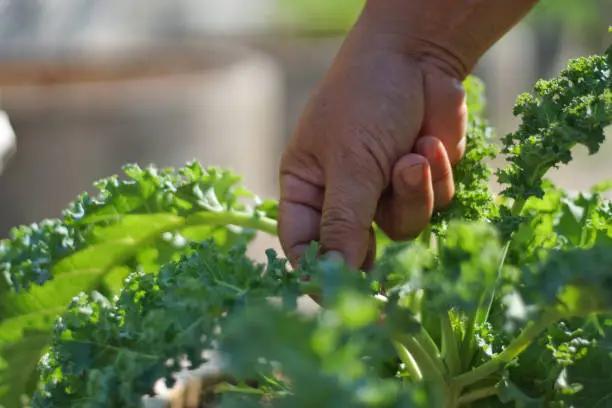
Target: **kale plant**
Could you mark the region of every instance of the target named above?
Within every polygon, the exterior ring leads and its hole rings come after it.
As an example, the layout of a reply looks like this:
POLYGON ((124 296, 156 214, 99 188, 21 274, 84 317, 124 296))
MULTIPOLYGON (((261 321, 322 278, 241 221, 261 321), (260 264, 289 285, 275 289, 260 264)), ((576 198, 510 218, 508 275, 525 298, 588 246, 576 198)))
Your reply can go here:
POLYGON ((514 112, 522 121, 517 131, 502 138, 501 152, 509 163, 496 174, 504 190, 496 196, 488 188, 494 174, 485 162, 499 153, 491 141, 492 132, 483 118, 482 83, 471 77, 467 82, 470 121, 466 158, 455 168, 456 195, 450 208, 434 216, 431 226, 418 239, 397 244, 382 238, 375 268, 367 274, 319 256, 316 242, 295 270, 270 249, 267 262, 259 265, 246 255, 247 246, 257 232, 276 234, 276 202, 260 200, 238 184, 239 178, 227 171, 190 164, 178 170, 126 166, 124 179, 111 178, 98 183, 99 197, 81 196, 61 218, 15 229, 0 247, 0 405, 13 408, 24 394, 32 396, 31 407, 146 407, 160 378, 172 386, 180 369, 205 365, 212 355, 218 358, 214 375, 207 375, 196 397, 218 407, 449 408, 519 407, 592 408, 612 406, 612 203, 603 196, 608 183, 574 195, 557 187, 545 177, 550 169, 570 162, 575 145, 582 145, 595 155, 604 141, 604 129, 612 124, 612 47, 603 55, 575 59, 556 79, 537 82, 532 93, 519 96, 514 112), (315 296, 322 308, 314 317, 298 312, 299 296, 315 296), (255 205, 244 204, 244 198, 255 199, 255 205))

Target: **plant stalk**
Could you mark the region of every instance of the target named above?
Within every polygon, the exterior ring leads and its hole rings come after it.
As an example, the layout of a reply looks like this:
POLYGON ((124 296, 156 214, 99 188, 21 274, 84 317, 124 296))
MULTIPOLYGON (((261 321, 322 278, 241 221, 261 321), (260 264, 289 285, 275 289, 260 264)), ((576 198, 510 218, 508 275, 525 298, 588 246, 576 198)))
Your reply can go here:
POLYGON ((479 305, 475 313, 470 318, 466 327, 467 328, 462 346, 462 355, 464 356, 462 368, 467 369, 471 366, 476 350, 474 332, 477 326, 480 326, 488 320, 495 296, 495 290, 499 282, 505 261, 510 245, 510 240, 505 244, 498 266, 497 275, 495 285, 484 292, 479 305))
POLYGON ((200 212, 192 215, 187 218, 187 226, 199 225, 203 224, 208 225, 233 225, 258 230, 274 236, 278 235, 277 229, 278 225, 277 221, 266 217, 259 217, 255 216, 251 213, 245 212, 227 212, 200 212))
MULTIPOLYGON (((512 237, 510 237, 505 244, 501 258, 499 263, 496 284, 494 287, 484 293, 479 306, 475 314, 470 317, 466 326, 466 330, 461 349, 463 357, 463 369, 469 368, 474 357, 476 350, 474 343, 474 331, 476 327, 483 324, 488 320, 495 296, 495 289, 499 281, 505 260, 509 251, 512 237)), ((526 203, 526 199, 516 198, 511 208, 511 214, 517 216, 521 214, 526 203)))
POLYGON ((441 319, 442 357, 445 361, 448 372, 452 376, 460 374, 462 369, 460 355, 459 353, 457 340, 455 334, 449 315, 451 313, 450 310, 448 314, 442 314, 441 319))
POLYGON ((447 372, 446 368, 443 363, 442 356, 440 350, 429 334, 425 329, 421 329, 419 332, 414 334, 414 338, 423 348, 426 353, 431 357, 433 362, 441 373, 445 373, 447 372))
POLYGON ((471 371, 467 372, 456 377, 451 381, 452 385, 460 389, 475 383, 487 377, 500 369, 511 361, 521 353, 546 329, 561 318, 561 313, 556 310, 552 310, 545 313, 535 322, 529 323, 519 336, 512 341, 505 350, 485 363, 471 371))
POLYGON ((424 378, 420 370, 416 361, 412 355, 402 343, 398 341, 394 341, 393 343, 396 350, 400 359, 405 365, 406 369, 414 381, 420 381, 424 378))
POLYGON ((474 390, 466 393, 458 398, 457 405, 460 406, 469 404, 477 401, 483 399, 496 395, 497 395, 498 391, 497 386, 489 386, 491 387, 486 387, 474 390))
POLYGON ((431 381, 437 384, 444 393, 446 395, 449 391, 447 380, 444 371, 440 371, 441 361, 434 356, 429 354, 423 346, 412 335, 400 334, 396 336, 396 341, 402 344, 414 359, 418 366, 423 378, 427 381, 431 381))

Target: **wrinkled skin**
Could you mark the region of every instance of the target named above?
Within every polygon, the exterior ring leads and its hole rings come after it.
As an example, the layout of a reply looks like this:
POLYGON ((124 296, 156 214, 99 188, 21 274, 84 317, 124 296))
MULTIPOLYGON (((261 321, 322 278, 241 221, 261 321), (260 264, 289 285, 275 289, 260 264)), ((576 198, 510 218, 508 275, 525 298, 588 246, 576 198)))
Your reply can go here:
POLYGON ((294 264, 311 241, 319 241, 324 252, 343 259, 353 266, 369 269, 375 256, 375 240, 371 226, 374 220, 391 239, 404 240, 415 237, 428 225, 433 210, 448 205, 453 195, 452 166, 458 162, 463 154, 467 115, 464 90, 461 85, 461 78, 441 60, 416 53, 410 56, 380 44, 391 44, 391 41, 379 41, 358 24, 350 34, 328 72, 308 103, 281 161, 280 180, 279 236, 284 250, 294 264))

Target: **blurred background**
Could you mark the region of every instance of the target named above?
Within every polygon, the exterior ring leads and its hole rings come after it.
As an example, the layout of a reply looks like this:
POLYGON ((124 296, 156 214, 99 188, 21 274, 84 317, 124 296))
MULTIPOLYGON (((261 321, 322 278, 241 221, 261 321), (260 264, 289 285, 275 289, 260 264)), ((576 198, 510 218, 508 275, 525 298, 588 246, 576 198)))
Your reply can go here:
MULTIPOLYGON (((0 162, 0 237, 6 237, 10 227, 60 215, 61 210, 81 192, 91 191, 94 180, 121 172, 122 164, 133 161, 143 165, 178 166, 194 158, 206 165, 226 166, 243 175, 247 186, 265 198, 277 196, 277 162, 285 144, 310 93, 325 72, 361 8, 364 0, 0 0, 0 109, 8 113, 18 146, 8 161, 0 162)), ((564 67, 569 58, 601 52, 611 40, 606 28, 612 24, 612 2, 608 0, 542 0, 534 12, 490 50, 482 59, 474 73, 487 82, 488 117, 501 135, 514 129, 516 122, 511 114, 516 95, 530 89, 536 79, 550 77, 564 67)), ((576 163, 552 175, 557 182, 571 189, 585 189, 597 182, 612 177, 611 142, 595 160, 578 148, 576 163)))

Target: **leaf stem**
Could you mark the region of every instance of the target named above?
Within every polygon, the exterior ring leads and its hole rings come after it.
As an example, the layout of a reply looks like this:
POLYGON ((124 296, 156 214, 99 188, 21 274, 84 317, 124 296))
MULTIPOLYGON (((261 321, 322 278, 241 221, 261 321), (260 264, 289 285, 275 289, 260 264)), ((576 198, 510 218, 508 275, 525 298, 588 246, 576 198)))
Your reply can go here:
POLYGON ((418 381, 422 380, 423 376, 420 370, 416 361, 412 355, 402 343, 398 341, 394 341, 393 344, 397 352, 400 359, 405 365, 406 369, 410 375, 413 380, 418 381))
POLYGON ((496 289, 500 281, 504 263, 507 256, 510 245, 510 240, 505 245, 499 261, 496 280, 494 286, 483 293, 480 303, 475 313, 471 316, 466 326, 467 329, 463 340, 462 349, 462 355, 464 356, 462 368, 467 370, 471 365, 472 361, 476 352, 474 333, 475 329, 483 324, 488 320, 495 296, 496 289))
POLYGON ((527 348, 533 340, 552 324, 561 318, 561 313, 553 309, 543 314, 537 321, 529 323, 519 336, 514 339, 508 346, 508 347, 499 354, 480 366, 470 371, 453 378, 452 385, 460 389, 483 379, 494 373, 511 361, 527 348))
POLYGON ((462 368, 461 363, 461 359, 459 353, 457 341, 455 334, 449 315, 451 313, 449 310, 448 314, 443 313, 441 317, 442 359, 443 357, 448 371, 450 375, 458 375, 461 371, 462 368))
POLYGON ((440 370, 439 365, 434 362, 435 357, 428 354, 424 347, 412 335, 402 334, 396 335, 396 341, 400 342, 407 350, 416 362, 422 375, 425 380, 434 382, 447 394, 449 389, 443 372, 440 370))
POLYGON ((458 406, 465 405, 472 403, 479 400, 487 398, 498 394, 498 390, 497 386, 490 386, 488 387, 481 388, 471 391, 470 391, 463 395, 458 398, 457 404, 458 406))
MULTIPOLYGON (((505 244, 503 250, 498 266, 496 284, 484 293, 480 303, 475 313, 470 316, 466 325, 466 330, 461 349, 463 368, 466 369, 470 367, 476 351, 474 335, 474 331, 476 327, 485 323, 488 319, 493 303, 495 296, 495 290, 500 279, 505 261, 510 248, 512 237, 510 237, 505 244)), ((522 198, 515 198, 510 210, 511 214, 517 216, 521 214, 526 203, 526 200, 522 198)))
POLYGON ((421 346, 424 350, 430 357, 432 361, 436 366, 438 370, 442 373, 446 373, 447 372, 446 368, 443 363, 441 351, 440 350, 429 334, 425 329, 421 329, 420 331, 414 334, 414 338, 421 346))
POLYGON ((274 236, 278 236, 277 229, 277 221, 266 217, 258 217, 252 213, 227 211, 225 212, 200 212, 192 215, 187 218, 186 226, 190 226, 203 224, 210 225, 233 225, 258 230, 274 236))
POLYGON ((515 199, 511 208, 511 214, 515 216, 516 216, 520 215, 526 203, 526 199, 522 198, 515 198, 515 199))

